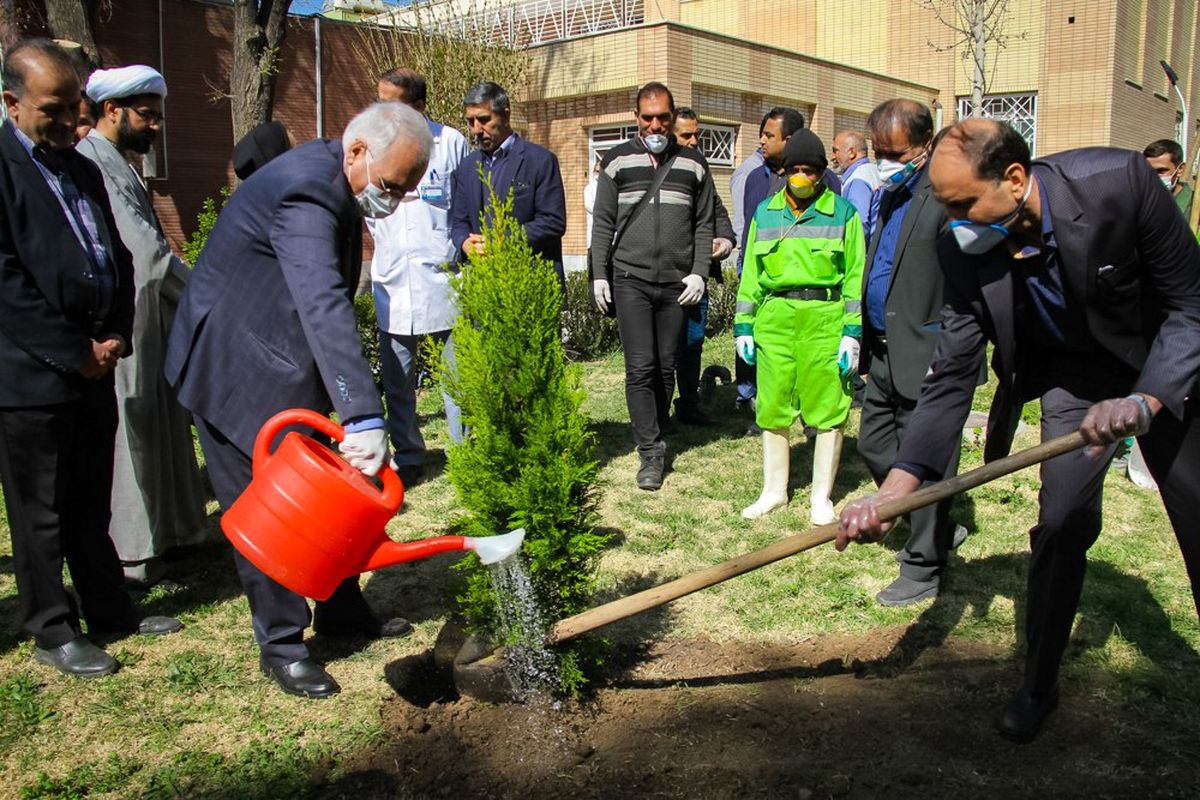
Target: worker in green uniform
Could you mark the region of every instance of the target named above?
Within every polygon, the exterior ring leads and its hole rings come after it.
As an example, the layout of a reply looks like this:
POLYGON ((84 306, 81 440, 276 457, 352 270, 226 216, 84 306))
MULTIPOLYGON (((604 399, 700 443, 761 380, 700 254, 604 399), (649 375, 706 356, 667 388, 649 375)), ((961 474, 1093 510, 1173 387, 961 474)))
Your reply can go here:
POLYGON ((786 504, 790 461, 789 428, 802 413, 806 424, 818 429, 814 451, 810 514, 813 524, 827 524, 836 520, 831 495, 842 446, 842 427, 848 415, 861 340, 861 291, 865 249, 862 223, 853 205, 820 182, 827 165, 824 144, 812 131, 803 128, 790 137, 782 159, 789 178, 785 188, 762 202, 754 212, 737 300, 734 331, 739 355, 759 370, 756 421, 763 431, 764 486, 759 499, 741 512, 744 518, 756 519, 786 504))

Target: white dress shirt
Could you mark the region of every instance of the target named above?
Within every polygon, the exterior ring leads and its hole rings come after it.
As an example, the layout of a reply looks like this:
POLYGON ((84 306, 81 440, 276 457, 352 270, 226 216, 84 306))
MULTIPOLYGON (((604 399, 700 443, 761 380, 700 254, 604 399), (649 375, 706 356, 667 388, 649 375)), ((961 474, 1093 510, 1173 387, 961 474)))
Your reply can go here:
POLYGON ((459 163, 468 153, 468 143, 460 131, 429 120, 434 142, 428 167, 417 189, 406 196, 393 214, 381 219, 367 221, 375 246, 371 267, 371 275, 378 322, 381 329, 393 334, 413 335, 443 331, 451 328, 457 312, 449 279, 456 255, 450 236, 449 212, 454 188, 453 175, 459 163))

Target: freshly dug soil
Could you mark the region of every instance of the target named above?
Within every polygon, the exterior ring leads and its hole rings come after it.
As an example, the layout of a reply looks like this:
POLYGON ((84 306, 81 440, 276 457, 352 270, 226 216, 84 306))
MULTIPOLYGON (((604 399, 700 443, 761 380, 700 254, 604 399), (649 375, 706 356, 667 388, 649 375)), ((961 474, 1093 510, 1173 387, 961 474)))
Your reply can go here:
POLYGON ((342 764, 343 778, 325 787, 325 797, 576 798, 671 797, 689 798, 1176 797, 1200 797, 1200 746, 1195 733, 1171 724, 1169 708, 1151 703, 1129 708, 1105 698, 1104 687, 1064 685, 1061 705, 1034 744, 1016 746, 997 737, 991 719, 1019 682, 1019 667, 1008 654, 955 638, 922 646, 901 628, 860 636, 811 639, 787 647, 673 640, 618 654, 615 676, 588 701, 552 706, 492 705, 457 696, 428 654, 390 664, 386 675, 398 694, 381 708, 388 739, 342 764))

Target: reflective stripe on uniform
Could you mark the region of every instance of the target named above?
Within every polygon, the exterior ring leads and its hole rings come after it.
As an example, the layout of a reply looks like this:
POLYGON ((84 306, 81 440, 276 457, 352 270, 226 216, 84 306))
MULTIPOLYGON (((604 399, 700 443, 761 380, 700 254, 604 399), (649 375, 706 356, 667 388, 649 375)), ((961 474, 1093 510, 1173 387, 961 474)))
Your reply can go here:
POLYGON ((845 225, 826 226, 794 224, 787 226, 757 228, 755 242, 770 241, 775 241, 792 238, 841 240, 845 234, 845 225))

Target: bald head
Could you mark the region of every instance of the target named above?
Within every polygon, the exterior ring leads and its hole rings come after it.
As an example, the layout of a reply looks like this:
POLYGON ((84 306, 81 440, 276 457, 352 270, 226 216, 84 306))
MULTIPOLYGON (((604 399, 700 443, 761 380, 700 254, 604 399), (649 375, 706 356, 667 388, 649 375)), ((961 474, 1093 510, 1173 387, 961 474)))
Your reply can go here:
POLYGON ((833 139, 832 148, 832 164, 837 171, 841 172, 860 159, 868 155, 866 139, 861 132, 850 130, 846 130, 837 133, 833 139))
POLYGON ((74 63, 66 51, 49 39, 34 39, 21 42, 6 54, 2 69, 4 101, 14 125, 37 145, 49 149, 65 149, 74 144, 81 94, 80 79, 74 63))
POLYGON ((1035 239, 1040 232, 1040 197, 1032 176, 1028 146, 1016 131, 1005 123, 987 119, 970 119, 951 126, 940 139, 930 164, 929 175, 934 196, 944 207, 950 220, 966 220, 983 225, 1001 224, 1014 234, 1014 239, 1035 239))

